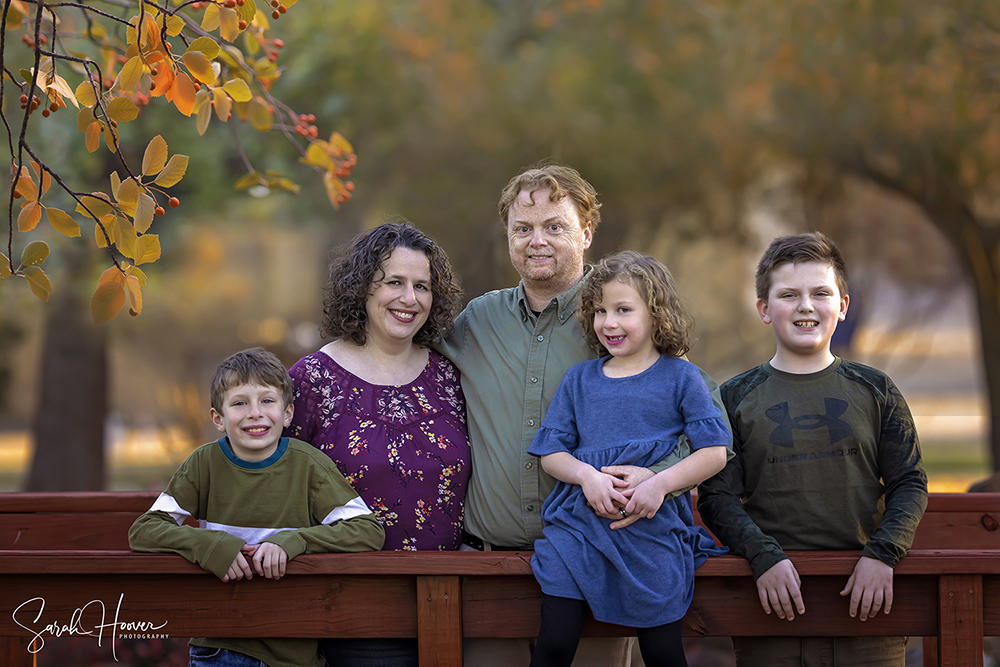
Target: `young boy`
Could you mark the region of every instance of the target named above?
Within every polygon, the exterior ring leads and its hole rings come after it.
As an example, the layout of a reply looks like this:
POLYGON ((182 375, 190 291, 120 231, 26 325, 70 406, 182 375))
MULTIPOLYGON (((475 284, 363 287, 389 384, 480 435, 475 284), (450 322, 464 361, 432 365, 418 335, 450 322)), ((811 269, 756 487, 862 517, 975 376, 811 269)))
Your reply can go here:
MULTIPOLYGON (((384 532, 374 515, 326 455, 306 443, 280 436, 293 415, 292 383, 284 367, 275 356, 259 347, 232 354, 218 368, 211 384, 211 419, 224 437, 198 448, 179 468, 149 511, 136 520, 129 532, 130 545, 135 551, 177 553, 226 581, 262 576, 275 580, 284 575, 287 561, 302 553, 367 551, 382 548, 384 532), (199 522, 199 528, 182 524, 188 516, 199 522)), ((319 667, 317 640, 304 639, 196 638, 191 640, 191 665, 212 664, 225 653, 228 666, 319 667)))
MULTIPOLYGON (((927 486, 914 425, 906 403, 891 380, 877 370, 833 356, 829 343, 838 323, 845 318, 849 302, 846 267, 837 247, 824 234, 814 233, 776 238, 762 256, 756 272, 757 311, 764 323, 773 326, 777 351, 771 360, 726 382, 721 389, 733 430, 735 454, 722 472, 700 485, 698 507, 705 524, 726 545, 751 563, 764 612, 789 620, 805 612, 798 574, 784 550, 862 550, 862 555, 840 595, 850 596, 849 614, 864 621, 882 609, 888 614, 892 604, 892 569, 906 553, 927 503, 927 486)), ((817 638, 733 638, 738 666, 749 667, 780 665, 904 666, 905 637, 817 638)))

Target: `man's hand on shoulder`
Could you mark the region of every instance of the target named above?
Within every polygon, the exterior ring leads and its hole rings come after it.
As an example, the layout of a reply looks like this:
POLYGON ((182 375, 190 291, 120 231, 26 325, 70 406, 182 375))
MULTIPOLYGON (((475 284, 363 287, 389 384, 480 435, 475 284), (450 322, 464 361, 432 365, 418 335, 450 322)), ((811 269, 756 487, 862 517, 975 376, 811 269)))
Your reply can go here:
POLYGON ((765 613, 770 614, 773 608, 778 617, 782 619, 793 620, 795 610, 801 615, 805 613, 805 608, 801 594, 801 581, 796 569, 790 560, 786 559, 778 562, 757 579, 757 587, 760 601, 765 613))
POLYGON ((849 612, 851 617, 857 617, 860 602, 860 620, 864 621, 876 615, 880 608, 884 608, 884 613, 889 614, 893 598, 893 568, 879 560, 862 556, 856 566, 844 589, 840 593, 841 597, 850 595, 850 605, 849 612))

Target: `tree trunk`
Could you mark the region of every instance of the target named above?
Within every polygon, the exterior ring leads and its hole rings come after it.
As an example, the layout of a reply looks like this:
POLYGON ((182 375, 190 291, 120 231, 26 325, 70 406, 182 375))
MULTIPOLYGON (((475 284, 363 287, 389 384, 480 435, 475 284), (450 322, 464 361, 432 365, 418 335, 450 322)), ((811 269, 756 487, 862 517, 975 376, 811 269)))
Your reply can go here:
POLYGON ((25 487, 25 491, 75 491, 104 489, 104 424, 108 406, 107 379, 106 328, 93 325, 87 300, 75 291, 69 281, 63 290, 54 292, 47 306, 48 322, 41 362, 41 395, 33 427, 35 447, 31 468, 25 487))

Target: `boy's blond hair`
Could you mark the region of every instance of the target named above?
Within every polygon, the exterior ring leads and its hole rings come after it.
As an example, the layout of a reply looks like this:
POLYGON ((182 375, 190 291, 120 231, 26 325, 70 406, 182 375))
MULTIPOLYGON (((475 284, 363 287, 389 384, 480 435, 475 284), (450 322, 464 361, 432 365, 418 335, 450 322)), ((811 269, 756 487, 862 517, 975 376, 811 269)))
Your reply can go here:
POLYGON ((223 402, 226 392, 233 387, 250 384, 260 386, 273 387, 279 390, 285 408, 293 402, 293 387, 291 379, 285 367, 274 354, 260 347, 255 347, 238 352, 225 359, 217 368, 211 382, 211 405, 218 413, 223 414, 223 402))

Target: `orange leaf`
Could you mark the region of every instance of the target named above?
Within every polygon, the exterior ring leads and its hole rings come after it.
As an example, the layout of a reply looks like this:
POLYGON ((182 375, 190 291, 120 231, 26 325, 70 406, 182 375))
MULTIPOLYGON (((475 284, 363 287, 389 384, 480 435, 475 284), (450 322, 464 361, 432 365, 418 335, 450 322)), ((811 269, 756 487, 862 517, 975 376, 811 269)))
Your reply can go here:
POLYGON ((189 76, 182 72, 177 75, 174 85, 171 89, 172 101, 183 115, 190 116, 194 108, 196 93, 194 86, 189 76))
POLYGON ((22 167, 21 173, 14 186, 20 193, 26 201, 38 200, 38 189, 33 180, 27 167, 22 167))
POLYGON ((210 60, 201 51, 188 51, 181 58, 195 79, 206 84, 215 84, 216 80, 216 74, 210 60))
POLYGON ((116 267, 111 267, 102 275, 97 288, 92 297, 91 304, 92 317, 95 324, 101 324, 117 316, 125 304, 126 298, 124 286, 125 278, 116 267), (109 272, 114 272, 118 276, 113 276, 108 279, 105 279, 109 272))
POLYGON ((85 145, 89 153, 92 153, 100 147, 101 135, 101 125, 97 122, 93 122, 87 127, 85 137, 85 145))
POLYGON ((130 309, 129 313, 134 316, 140 314, 142 310, 142 297, 141 290, 138 279, 134 276, 130 275, 126 278, 125 285, 130 305, 130 309))
POLYGON ((176 77, 172 67, 164 63, 160 63, 157 67, 157 74, 151 78, 155 85, 151 87, 150 95, 154 97, 160 96, 166 94, 173 88, 176 77))
POLYGON ((36 201, 26 202, 22 208, 17 220, 18 230, 22 232, 27 232, 33 230, 37 225, 41 218, 41 205, 36 201))

